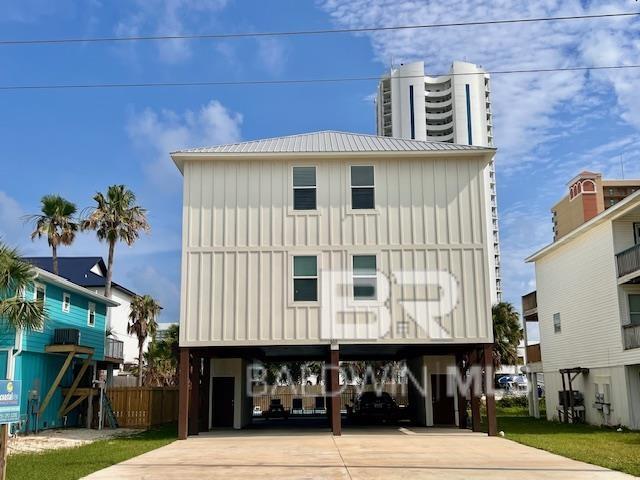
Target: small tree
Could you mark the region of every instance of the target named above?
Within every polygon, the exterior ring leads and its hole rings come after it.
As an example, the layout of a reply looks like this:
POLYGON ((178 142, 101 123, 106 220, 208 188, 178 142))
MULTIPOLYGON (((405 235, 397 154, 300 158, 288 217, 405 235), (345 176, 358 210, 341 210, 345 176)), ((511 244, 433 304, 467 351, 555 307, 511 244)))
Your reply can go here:
POLYGON ((99 240, 108 242, 108 255, 105 288, 105 296, 110 297, 111 292, 115 244, 120 240, 130 246, 138 239, 141 231, 149 232, 150 227, 147 221, 145 209, 135 204, 136 200, 135 194, 124 185, 113 185, 108 187, 106 196, 99 192, 93 197, 97 205, 90 208, 90 213, 87 218, 83 220, 81 225, 83 230, 95 230, 99 240))
POLYGON ((61 195, 44 195, 41 200, 41 213, 29 216, 28 219, 33 223, 35 228, 31 235, 32 240, 46 236, 48 243, 52 250, 53 273, 57 275, 59 273, 58 264, 57 250, 60 245, 71 245, 75 238, 75 235, 78 230, 78 225, 74 219, 77 209, 76 205, 60 196, 61 195))
POLYGON ((9 326, 18 330, 22 329, 29 330, 41 328, 45 320, 46 314, 43 302, 37 299, 25 299, 24 290, 33 283, 36 276, 36 272, 33 266, 23 261, 17 251, 0 242, 0 319, 5 320, 9 326))
POLYGON ((142 386, 144 357, 143 354, 144 344, 148 337, 154 335, 157 329, 157 318, 161 309, 160 305, 148 294, 143 296, 135 296, 132 301, 130 307, 129 322, 127 328, 128 334, 135 334, 138 340, 138 386, 142 386))
POLYGON ((518 356, 516 352, 520 342, 523 338, 523 331, 521 327, 519 316, 513 305, 507 302, 496 303, 492 308, 494 341, 493 352, 493 364, 495 368, 499 368, 502 364, 516 365, 518 356))
POLYGON ((177 324, 172 324, 167 329, 165 334, 160 341, 155 336, 149 345, 148 350, 144 355, 147 366, 144 374, 145 384, 159 386, 172 386, 176 384, 176 377, 178 362, 178 342, 179 328, 177 324))

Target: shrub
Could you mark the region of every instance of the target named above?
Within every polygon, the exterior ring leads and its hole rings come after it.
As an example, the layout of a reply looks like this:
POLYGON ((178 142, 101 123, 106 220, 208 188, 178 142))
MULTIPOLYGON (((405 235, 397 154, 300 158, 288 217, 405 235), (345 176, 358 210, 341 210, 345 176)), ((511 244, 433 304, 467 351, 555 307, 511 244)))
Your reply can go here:
POLYGON ((528 406, 527 399, 525 395, 509 395, 505 396, 496 402, 498 407, 504 408, 511 407, 522 407, 526 408, 528 406))

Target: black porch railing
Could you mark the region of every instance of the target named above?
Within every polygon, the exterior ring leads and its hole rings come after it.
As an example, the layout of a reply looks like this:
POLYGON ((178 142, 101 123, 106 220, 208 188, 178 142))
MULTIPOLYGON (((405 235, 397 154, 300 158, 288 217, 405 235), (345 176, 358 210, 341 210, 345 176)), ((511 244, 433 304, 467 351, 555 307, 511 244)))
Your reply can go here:
POLYGON ((619 278, 634 272, 640 271, 640 243, 634 246, 617 254, 616 255, 618 278, 619 278))

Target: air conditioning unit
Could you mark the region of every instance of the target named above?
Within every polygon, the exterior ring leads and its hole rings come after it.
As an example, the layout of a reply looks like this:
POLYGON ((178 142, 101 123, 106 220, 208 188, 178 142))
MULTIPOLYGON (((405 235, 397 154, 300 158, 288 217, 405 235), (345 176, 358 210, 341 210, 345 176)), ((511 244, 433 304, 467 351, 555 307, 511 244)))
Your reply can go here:
POLYGON ((57 345, 80 345, 80 329, 66 328, 64 329, 54 329, 54 339, 53 343, 57 345))
MULTIPOLYGON (((571 405, 570 400, 570 391, 559 391, 559 405, 568 407, 571 405)), ((584 404, 584 397, 582 393, 578 391, 574 390, 572 391, 573 397, 573 406, 580 406, 584 404)))

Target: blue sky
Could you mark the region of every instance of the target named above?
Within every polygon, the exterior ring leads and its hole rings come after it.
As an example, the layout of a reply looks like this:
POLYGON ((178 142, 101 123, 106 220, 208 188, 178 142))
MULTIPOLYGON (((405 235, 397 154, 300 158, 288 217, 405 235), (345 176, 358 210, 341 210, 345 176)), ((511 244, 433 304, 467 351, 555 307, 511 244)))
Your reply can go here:
MULTIPOLYGON (((49 253, 45 241, 32 243, 20 217, 37 211, 41 195, 58 192, 83 207, 91 205, 91 195, 112 183, 125 183, 137 193, 140 203, 148 208, 153 231, 132 248, 118 245, 115 280, 138 292, 154 294, 164 306, 161 322, 178 320, 181 179, 167 155, 171 149, 327 129, 375 133, 373 98, 376 81, 333 84, 90 90, 0 91, 0 169, 0 236, 29 255, 49 253)), ((250 39, 27 46, 0 46, 0 84, 143 82, 309 78, 381 75, 394 62, 424 59, 429 73, 445 72, 452 60, 468 60, 492 70, 640 63, 640 21, 636 18, 389 32, 370 34, 250 39)), ((550 206, 564 194, 565 182, 582 169, 598 170, 611 177, 620 177, 620 158, 624 160, 626 177, 640 177, 640 97, 636 92, 640 70, 494 76, 492 86, 497 164, 505 297, 519 306, 519 296, 533 288, 532 271, 521 259, 551 239, 550 206)), ((382 1, 346 0, 308 1, 173 0, 87 1, 5 0, 0 7, 1 38, 12 39, 320 29, 582 14, 637 10, 637 2, 521 1, 382 1)), ((106 255, 106 247, 85 233, 61 255, 106 255)))

